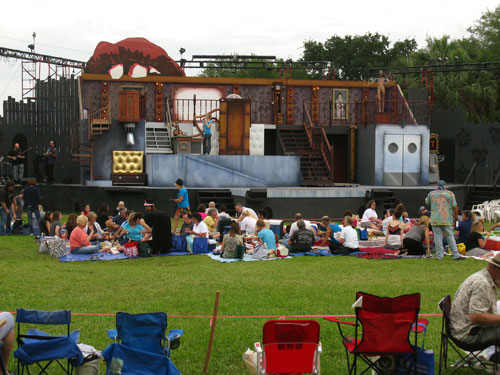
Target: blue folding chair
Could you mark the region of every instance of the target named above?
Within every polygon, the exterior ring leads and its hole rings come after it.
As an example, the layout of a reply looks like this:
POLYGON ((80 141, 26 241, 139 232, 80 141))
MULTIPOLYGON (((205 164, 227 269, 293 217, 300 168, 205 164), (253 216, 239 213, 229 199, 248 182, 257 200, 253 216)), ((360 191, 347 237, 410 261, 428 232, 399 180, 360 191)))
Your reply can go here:
POLYGON ((77 366, 83 364, 83 356, 77 345, 80 335, 79 331, 70 332, 71 318, 71 310, 50 311, 38 310, 17 309, 16 317, 17 329, 17 341, 18 347, 14 353, 14 357, 18 359, 17 368, 18 374, 24 374, 25 369, 30 374, 30 365, 36 364, 40 370, 39 374, 47 374, 47 368, 54 362, 58 364, 65 374, 72 374, 72 366, 77 366), (31 328, 24 334, 21 333, 21 324, 62 325, 67 326, 67 332, 63 335, 51 335, 40 330, 31 328), (66 367, 62 362, 65 358, 67 360, 66 367))
POLYGON ((183 334, 185 330, 179 329, 171 329, 166 337, 165 334, 167 327, 167 314, 162 312, 137 314, 131 314, 120 312, 116 314, 116 329, 108 330, 108 337, 129 347, 152 353, 170 357, 171 350, 178 348, 180 344, 180 338, 183 334))

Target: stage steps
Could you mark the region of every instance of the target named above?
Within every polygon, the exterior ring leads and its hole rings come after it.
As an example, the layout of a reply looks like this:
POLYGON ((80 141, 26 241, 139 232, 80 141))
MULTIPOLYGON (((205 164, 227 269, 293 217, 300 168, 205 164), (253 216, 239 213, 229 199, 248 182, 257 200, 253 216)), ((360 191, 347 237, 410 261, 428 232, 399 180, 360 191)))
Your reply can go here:
POLYGON ((371 199, 375 200, 377 207, 377 214, 379 214, 379 218, 383 219, 387 210, 391 208, 395 208, 396 198, 394 195, 393 191, 386 189, 373 189, 371 192, 371 199))
POLYGON ((296 127, 292 128, 284 128, 278 130, 279 140, 285 155, 297 155, 301 157, 301 168, 302 186, 333 186, 334 184, 326 164, 320 152, 312 149, 309 142, 307 135, 303 127, 296 127))
MULTIPOLYGON (((227 209, 227 213, 231 216, 235 216, 235 211, 234 207, 235 201, 230 189, 213 189, 209 190, 197 190, 197 205, 204 204, 208 209, 208 203, 212 201, 215 202, 217 208, 221 206, 221 205, 225 205, 227 209)), ((191 207, 191 211, 194 213, 197 207, 191 207)))
POLYGON ((500 189, 496 188, 492 186, 475 186, 477 187, 472 187, 471 191, 467 195, 463 209, 466 210, 470 210, 473 205, 481 204, 486 201, 492 201, 490 200, 500 199, 500 189))

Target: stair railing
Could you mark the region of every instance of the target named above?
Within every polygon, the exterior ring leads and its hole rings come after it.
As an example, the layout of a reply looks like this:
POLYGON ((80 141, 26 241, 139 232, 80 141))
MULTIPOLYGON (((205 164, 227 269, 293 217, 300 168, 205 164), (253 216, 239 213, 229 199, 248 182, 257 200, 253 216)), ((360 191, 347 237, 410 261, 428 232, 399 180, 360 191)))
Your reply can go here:
MULTIPOLYGON (((331 146, 323 126, 319 128, 315 128, 319 131, 319 149, 321 154, 330 174, 331 179, 333 180, 334 174, 334 168, 333 159, 334 161, 333 147, 331 146)), ((314 125, 313 124, 306 104, 304 101, 304 127, 308 136, 309 142, 311 144, 311 148, 315 149, 314 125)))
POLYGON ((469 194, 469 184, 470 180, 474 175, 474 188, 476 185, 476 176, 477 162, 474 162, 474 163, 471 168, 471 169, 464 182, 465 188, 465 192, 467 197, 469 194))

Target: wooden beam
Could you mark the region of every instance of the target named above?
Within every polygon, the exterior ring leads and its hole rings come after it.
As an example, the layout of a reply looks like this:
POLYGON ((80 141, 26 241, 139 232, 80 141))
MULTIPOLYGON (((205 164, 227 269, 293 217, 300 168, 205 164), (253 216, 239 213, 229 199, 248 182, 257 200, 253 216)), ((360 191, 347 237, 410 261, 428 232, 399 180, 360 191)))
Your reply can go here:
MULTIPOLYGON (((272 86, 273 83, 280 82, 284 85, 301 86, 337 87, 348 88, 377 88, 377 82, 357 81, 318 80, 284 79, 250 78, 214 77, 191 77, 169 76, 161 76, 153 75, 141 78, 134 78, 124 75, 120 79, 114 80, 107 74, 97 74, 83 73, 81 77, 83 81, 104 81, 127 82, 149 82, 153 83, 157 82, 166 83, 203 84, 248 85, 272 86)), ((387 89, 396 85, 395 81, 391 81, 386 84, 387 89)))

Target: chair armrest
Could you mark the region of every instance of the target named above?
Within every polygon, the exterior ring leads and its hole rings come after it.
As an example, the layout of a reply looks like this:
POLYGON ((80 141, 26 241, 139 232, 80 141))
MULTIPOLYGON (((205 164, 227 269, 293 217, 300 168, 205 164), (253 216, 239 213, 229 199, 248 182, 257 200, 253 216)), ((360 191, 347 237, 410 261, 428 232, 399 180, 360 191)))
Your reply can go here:
POLYGON ((262 353, 262 348, 260 342, 256 342, 255 344, 254 342, 254 347, 256 352, 258 353, 256 354, 262 353))
POLYGON ((262 348, 260 342, 257 342, 253 344, 257 355, 257 375, 261 375, 263 371, 262 360, 263 353, 262 348))
POLYGON ((321 355, 322 351, 322 346, 321 342, 319 342, 318 347, 318 353, 320 353, 321 355))
POLYGON ((184 330, 182 329, 171 329, 168 334, 168 339, 173 340, 179 338, 184 334, 184 330))
POLYGON ((117 341, 118 339, 118 334, 116 329, 109 329, 111 330, 107 330, 108 337, 113 340, 117 341))
POLYGON ((428 323, 428 319, 422 318, 417 320, 417 323, 412 325, 412 332, 416 332, 419 333, 424 332, 427 328, 428 323))
POLYGON ((324 319, 328 321, 334 322, 342 324, 348 324, 346 325, 356 326, 356 323, 353 322, 343 321, 333 317, 325 317, 324 319))

